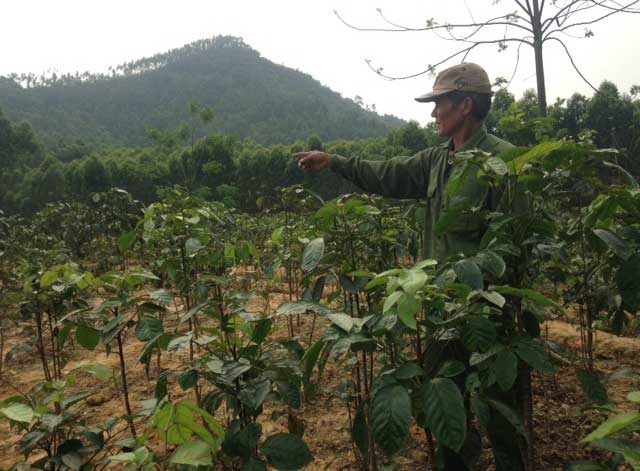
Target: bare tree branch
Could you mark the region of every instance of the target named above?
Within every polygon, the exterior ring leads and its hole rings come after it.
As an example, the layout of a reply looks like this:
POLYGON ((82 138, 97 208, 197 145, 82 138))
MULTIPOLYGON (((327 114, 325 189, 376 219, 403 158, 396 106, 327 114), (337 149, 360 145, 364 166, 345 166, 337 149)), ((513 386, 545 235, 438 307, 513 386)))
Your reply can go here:
POLYGON ((545 19, 542 25, 542 31, 546 32, 555 21, 558 26, 562 26, 569 18, 579 12, 591 9, 597 7, 612 8, 604 5, 608 0, 604 0, 599 2, 594 0, 582 0, 579 2, 572 0, 568 5, 553 16, 545 19), (571 10, 572 7, 579 3, 588 3, 588 5, 571 10))
MULTIPOLYGON (((616 7, 614 7, 607 5, 608 1, 600 2, 603 4, 600 4, 594 0, 584 0, 586 1, 597 4, 603 8, 611 10, 615 10, 617 6, 618 7, 622 7, 625 8, 621 3, 618 2, 614 0, 608 0, 612 3, 616 5, 616 7)), ((640 14, 640 9, 634 9, 626 8, 624 13, 640 14)))
POLYGON ((579 69, 575 63, 573 58, 569 50, 562 40, 558 38, 554 37, 549 37, 548 39, 558 41, 564 49, 572 65, 580 77, 597 93, 598 89, 591 84, 582 73, 579 69))
POLYGON ((516 53, 516 61, 514 69, 512 75, 510 79, 505 87, 506 88, 510 86, 512 82, 515 77, 517 70, 519 66, 520 54, 520 49, 523 43, 519 43, 516 53))
POLYGON ((372 66, 370 60, 365 60, 369 68, 381 77, 388 80, 401 80, 413 78, 429 73, 435 73, 435 68, 464 53, 463 62, 471 50, 478 46, 485 44, 493 44, 507 42, 517 42, 521 44, 526 44, 533 47, 533 44, 526 40, 521 38, 505 38, 507 39, 475 41, 468 47, 462 49, 434 64, 430 64, 425 70, 412 74, 404 76, 390 76, 382 73, 382 69, 372 66))
POLYGON ((580 26, 584 26, 596 23, 603 20, 608 17, 621 12, 625 12, 625 10, 631 6, 640 2, 640 0, 634 0, 634 1, 624 6, 611 11, 608 13, 598 18, 592 20, 569 24, 569 25, 558 28, 547 33, 543 39, 544 40, 552 34, 556 32, 561 32, 573 27, 580 26))
POLYGON ((526 8, 530 5, 528 5, 528 0, 527 1, 527 6, 526 6, 519 0, 515 0, 515 1, 521 9, 531 17, 533 16, 531 11, 530 8, 526 8))
POLYGON ((496 17, 483 22, 460 24, 438 24, 434 23, 433 25, 419 28, 408 27, 396 24, 390 21, 385 17, 380 9, 378 10, 383 20, 395 29, 385 28, 365 28, 354 26, 343 19, 337 10, 334 10, 334 13, 343 24, 348 27, 355 30, 365 32, 410 32, 431 31, 439 29, 468 28, 475 28, 489 26, 503 25, 508 24, 523 29, 528 32, 532 32, 532 30, 524 26, 512 21, 498 21, 507 19, 516 18, 527 21, 526 19, 516 15, 509 14, 496 17))

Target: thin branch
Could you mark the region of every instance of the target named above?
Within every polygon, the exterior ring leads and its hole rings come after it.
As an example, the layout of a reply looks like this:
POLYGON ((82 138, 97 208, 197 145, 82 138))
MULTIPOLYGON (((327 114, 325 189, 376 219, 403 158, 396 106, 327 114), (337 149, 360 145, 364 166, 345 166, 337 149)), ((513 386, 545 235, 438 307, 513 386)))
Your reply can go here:
POLYGON ((464 0, 464 3, 467 10, 473 22, 475 23, 476 21, 470 8, 467 2, 467 0, 464 0))
POLYGON ((625 12, 625 10, 636 3, 640 2, 640 0, 634 0, 634 1, 625 6, 614 10, 600 17, 593 20, 575 23, 553 30, 546 34, 545 38, 552 34, 556 32, 561 32, 574 27, 579 26, 583 26, 593 24, 603 20, 608 17, 620 12, 625 12))
POLYGON ((432 31, 438 29, 467 28, 474 28, 499 25, 510 24, 530 32, 530 29, 517 23, 506 21, 497 21, 502 19, 517 18, 528 21, 524 18, 510 14, 504 15, 490 19, 484 22, 460 24, 436 24, 421 28, 412 28, 393 23, 386 18, 379 8, 378 11, 384 21, 396 29, 384 28, 368 28, 358 27, 349 23, 341 17, 338 11, 334 9, 334 13, 341 22, 346 26, 352 29, 363 32, 409 32, 432 31))
MULTIPOLYGON (((531 10, 526 7, 520 0, 515 0, 521 9, 531 17, 533 16, 531 10)), ((528 4, 528 1, 527 2, 528 4)))
MULTIPOLYGON (((580 11, 590 9, 598 6, 597 2, 594 4, 584 7, 578 8, 575 10, 571 10, 571 8, 579 3, 575 0, 571 0, 568 4, 563 7, 554 15, 546 19, 542 23, 542 31, 544 32, 555 22, 560 26, 561 21, 563 22, 570 16, 580 11)), ((589 0, 581 0, 582 3, 587 3, 589 0)), ((602 4, 603 3, 608 0, 603 0, 602 4)))
POLYGON ((510 86, 512 82, 515 77, 517 70, 519 66, 520 53, 520 49, 523 43, 519 43, 517 50, 516 59, 516 63, 511 77, 509 81, 505 87, 506 88, 510 86))
POLYGON ((560 43, 564 49, 572 65, 580 77, 597 93, 598 89, 591 84, 582 73, 579 69, 575 63, 573 58, 569 50, 562 40, 558 38, 554 37, 548 37, 547 40, 554 40, 560 43))
MULTIPOLYGON (((640 10, 636 9, 627 9, 620 3, 614 0, 609 0, 618 7, 625 8, 625 13, 638 14, 640 14, 640 10)), ((617 8, 607 5, 606 6, 607 1, 604 1, 600 4, 594 0, 584 0, 589 2, 594 3, 603 8, 611 10, 615 10, 617 8)))
POLYGON ((397 77, 384 75, 379 68, 377 69, 372 66, 369 60, 365 60, 369 68, 381 77, 388 80, 401 80, 413 78, 429 73, 433 73, 436 67, 448 61, 461 54, 465 53, 465 58, 467 53, 479 45, 474 43, 472 46, 463 49, 451 55, 437 63, 432 65, 429 65, 427 69, 417 73, 405 76, 399 76, 397 77))
POLYGON ((373 67, 370 60, 365 60, 369 68, 382 78, 393 81, 394 80, 401 80, 413 78, 429 73, 433 73, 436 67, 464 53, 464 58, 466 58, 470 51, 479 45, 488 44, 493 44, 507 42, 517 42, 521 44, 526 44, 533 47, 532 43, 524 39, 518 38, 507 38, 496 40, 476 41, 470 46, 462 49, 434 64, 430 64, 425 70, 405 76, 389 76, 382 73, 380 68, 373 67))

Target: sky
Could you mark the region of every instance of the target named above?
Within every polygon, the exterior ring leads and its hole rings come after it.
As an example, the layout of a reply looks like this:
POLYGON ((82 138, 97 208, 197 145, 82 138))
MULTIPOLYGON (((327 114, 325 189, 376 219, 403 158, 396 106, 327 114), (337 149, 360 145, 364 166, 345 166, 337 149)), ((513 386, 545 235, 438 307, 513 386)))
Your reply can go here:
MULTIPOLYGON (((414 74, 456 51, 460 44, 442 39, 431 32, 361 32, 348 28, 334 15, 334 8, 348 22, 361 27, 388 27, 377 12, 378 7, 390 21, 409 27, 422 27, 430 17, 441 23, 468 22, 472 17, 478 20, 513 12, 517 7, 512 0, 474 0, 271 0, 173 0, 28 0, 14 1, 2 0, 0 74, 54 71, 61 73, 80 71, 106 72, 109 67, 176 48, 193 41, 218 35, 237 35, 269 60, 305 72, 345 97, 361 96, 367 106, 375 105, 377 111, 427 124, 433 105, 416 103, 413 98, 432 89, 433 77, 425 75, 413 79, 389 81, 378 76, 366 65, 365 58, 388 75, 400 76, 414 74)), ((618 14, 590 27, 595 35, 589 39, 560 36, 571 50, 575 61, 589 81, 596 86, 604 79, 612 80, 624 93, 640 81, 640 56, 635 45, 640 44, 640 14, 618 14)), ((492 80, 499 76, 513 79, 508 89, 518 97, 526 89, 536 85, 533 51, 528 45, 521 48, 518 68, 513 76, 518 46, 512 43, 506 51, 499 52, 497 45, 485 45, 473 50, 467 60, 483 65, 492 80)), ((566 98, 576 91, 591 96, 592 90, 576 73, 560 45, 550 41, 545 47, 544 57, 549 105, 558 97, 566 98)), ((584 36, 584 28, 576 27, 573 35, 584 36)), ((507 36, 513 36, 517 30, 511 26, 507 36)), ((488 32, 487 38, 496 36, 488 32)))

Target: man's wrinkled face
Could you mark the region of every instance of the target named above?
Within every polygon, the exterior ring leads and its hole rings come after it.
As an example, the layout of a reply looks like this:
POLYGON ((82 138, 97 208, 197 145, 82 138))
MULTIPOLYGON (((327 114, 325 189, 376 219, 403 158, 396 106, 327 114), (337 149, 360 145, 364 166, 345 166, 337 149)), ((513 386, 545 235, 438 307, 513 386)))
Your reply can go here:
POLYGON ((435 106, 431 116, 436 119, 437 132, 440 137, 452 137, 455 132, 462 126, 466 116, 464 110, 464 101, 457 105, 455 105, 446 95, 437 98, 435 101, 435 106))

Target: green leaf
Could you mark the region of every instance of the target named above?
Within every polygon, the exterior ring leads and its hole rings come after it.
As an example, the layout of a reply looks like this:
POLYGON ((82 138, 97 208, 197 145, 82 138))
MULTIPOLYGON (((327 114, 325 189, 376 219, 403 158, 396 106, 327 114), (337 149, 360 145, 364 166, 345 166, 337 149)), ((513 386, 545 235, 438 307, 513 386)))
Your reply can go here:
POLYGON ((494 323, 483 317, 470 317, 465 323, 462 328, 461 333, 462 341, 465 347, 471 352, 486 352, 492 347, 496 340, 497 336, 497 332, 494 323))
POLYGON ((610 417, 580 442, 581 443, 586 443, 605 438, 613 434, 623 431, 629 427, 640 422, 640 412, 629 412, 620 414, 610 417))
POLYGON ((568 463, 566 471, 610 471, 610 469, 600 464, 595 462, 586 461, 577 461, 568 463))
POLYGON ((309 272, 316 268, 323 256, 325 248, 324 238, 316 238, 309 242, 306 246, 303 252, 301 267, 304 272, 309 272))
POLYGON ((77 452, 70 452, 62 455, 61 460, 67 467, 73 470, 80 470, 82 463, 82 459, 81 455, 77 452))
POLYGON ((421 269, 414 269, 402 273, 398 279, 399 284, 405 292, 412 295, 414 294, 425 285, 428 280, 427 274, 421 269))
POLYGON ((149 294, 149 298, 157 302, 163 306, 169 306, 173 301, 173 297, 170 292, 164 289, 160 289, 154 291, 149 294))
POLYGON ((515 288, 508 286, 496 286, 491 289, 505 295, 520 297, 529 300, 543 307, 552 307, 560 310, 560 306, 554 302, 548 299, 540 293, 534 290, 528 289, 521 289, 515 288))
POLYGON ((582 388, 589 400, 598 405, 603 405, 608 403, 608 395, 605 387, 600 380, 599 376, 595 372, 586 370, 577 370, 577 376, 580 382, 582 388))
POLYGON ((262 433, 262 426, 257 423, 251 423, 246 426, 235 433, 227 434, 222 446, 224 453, 230 456, 236 456, 248 458, 252 455, 255 448, 257 446, 262 433))
POLYGON ((263 455, 266 457, 269 464, 278 470, 283 471, 295 471, 303 468, 313 460, 313 456, 305 442, 296 435, 285 433, 278 433, 267 438, 260 448, 263 455))
POLYGON ((461 361, 455 360, 449 360, 444 363, 437 372, 436 376, 450 378, 457 376, 465 371, 466 369, 465 365, 461 361))
POLYGON ((272 388, 271 380, 265 380, 258 383, 251 384, 246 387, 240 392, 239 397, 240 401, 250 409, 254 411, 258 410, 262 405, 272 388))
POLYGON ((11 420, 18 422, 27 423, 27 424, 31 422, 34 416, 34 412, 32 408, 24 404, 18 403, 13 403, 4 408, 0 408, 0 413, 1 413, 11 420))
POLYGON ((495 361, 493 365, 493 370, 499 387, 505 392, 510 390, 513 386, 517 377, 518 371, 518 359, 514 353, 508 350, 502 350, 497 353, 495 361))
POLYGON ((373 437, 383 451, 389 456, 394 454, 400 450, 404 445, 409 434, 411 422, 411 402, 407 389, 400 385, 396 384, 379 389, 374 396, 371 408, 371 426, 373 433, 373 437))
POLYGON ((461 260, 456 263, 453 268, 459 282, 466 284, 474 289, 483 290, 483 277, 478 265, 470 260, 461 260))
POLYGON ((267 469, 264 463, 253 458, 250 458, 242 467, 239 471, 267 471, 267 469))
POLYGON ((98 344, 100 340, 100 335, 99 331, 91 327, 81 324, 77 326, 75 334, 76 335, 76 339, 81 346, 89 350, 94 350, 98 344))
POLYGON ((541 344, 531 339, 521 338, 514 342, 515 352, 523 361, 533 368, 545 373, 553 373, 555 370, 553 366, 550 362, 547 354, 541 344))
POLYGON ((640 444, 631 440, 601 438, 590 443, 595 446, 611 452, 622 454, 626 462, 632 466, 634 470, 640 469, 640 444))
POLYGON ((497 175, 502 176, 507 175, 508 171, 508 168, 505 162, 500 158, 496 156, 490 156, 483 160, 483 163, 497 175))
POLYGON ((400 298, 404 293, 401 291, 395 291, 385 299, 385 301, 383 305, 383 313, 385 314, 397 303, 400 298))
POLYGON ((272 232, 271 238, 272 242, 273 242, 278 245, 282 243, 282 240, 284 228, 283 226, 276 229, 272 232))
POLYGON ((179 377, 178 382, 182 390, 186 391, 187 390, 193 387, 197 384, 199 376, 197 370, 191 369, 185 372, 179 377))
POLYGON ((136 235, 135 231, 129 231, 131 232, 126 232, 121 235, 118 240, 118 247, 121 253, 123 253, 131 249, 132 246, 136 239, 136 235))
POLYGON ((141 341, 147 341, 164 333, 163 323, 159 319, 149 316, 144 316, 138 323, 136 326, 136 337, 141 341))
POLYGON ((90 373, 100 379, 109 379, 112 375, 112 369, 104 365, 100 364, 89 364, 81 367, 82 370, 90 373))
POLYGON ((483 298, 501 308, 503 307, 506 301, 504 297, 501 294, 494 291, 475 291, 471 294, 476 293, 483 298))
POLYGON ((613 251, 617 256, 623 260, 627 260, 630 255, 630 251, 627 243, 619 238, 614 234, 608 230, 602 229, 596 228, 598 229, 593 229, 593 233, 605 243, 609 249, 613 251))
POLYGON ((47 271, 43 273, 40 279, 40 287, 44 289, 45 288, 47 288, 57 282, 59 278, 59 274, 57 270, 50 270, 52 271, 47 271))
POLYGON ((353 327, 354 322, 352 317, 342 313, 333 313, 326 316, 334 324, 346 332, 349 333, 353 327))
POLYGON ((200 240, 196 238, 189 238, 185 243, 185 248, 187 256, 192 256, 196 254, 197 252, 203 248, 203 246, 200 240))
POLYGON ((399 319, 408 327, 413 330, 417 330, 417 325, 416 316, 421 312, 421 305, 419 301, 415 299, 414 295, 407 293, 403 293, 399 300, 397 310, 399 319))
POLYGON ((632 256, 621 265, 616 275, 616 282, 624 304, 628 307, 630 311, 637 312, 640 308, 640 254, 636 254, 632 256))
POLYGON ((321 352, 324 345, 324 341, 319 340, 309 347, 305 353, 301 361, 303 368, 303 378, 306 384, 309 382, 314 368, 317 362, 321 352))
POLYGON ((211 466, 213 463, 211 449, 205 442, 198 440, 194 440, 183 444, 176 449, 171 459, 171 464, 180 464, 194 466, 211 466))
POLYGON ((439 443, 459 453, 465 441, 467 426, 467 418, 463 400, 459 389, 451 379, 445 378, 435 378, 424 384, 420 392, 423 410, 425 415, 425 423, 433 433, 439 443))
POLYGON ((407 362, 398 367, 395 373, 395 377, 402 380, 405 379, 410 379, 414 377, 420 376, 424 376, 425 374, 424 370, 416 363, 412 362, 407 362))
POLYGON ((136 455, 132 452, 128 452, 126 453, 122 453, 112 456, 108 457, 109 462, 110 461, 123 462, 130 462, 132 463, 136 461, 136 455))
POLYGON ((286 302, 281 304, 277 309, 276 313, 279 315, 293 315, 311 313, 317 313, 326 316, 337 312, 318 303, 302 301, 298 301, 296 302, 286 302))
POLYGON ((268 318, 264 318, 255 323, 252 336, 250 341, 260 346, 265 339, 271 331, 273 324, 272 320, 268 318))
POLYGON ((627 400, 638 403, 640 403, 640 391, 632 391, 634 392, 630 392, 627 396, 627 400))
POLYGON ((602 161, 603 165, 607 167, 613 168, 621 172, 626 178, 628 183, 632 188, 636 189, 640 187, 635 177, 628 171, 621 166, 617 164, 610 162, 606 161, 602 161))
POLYGON ((498 278, 502 277, 506 269, 506 265, 502 257, 490 250, 484 250, 477 254, 473 259, 477 264, 485 270, 492 274, 498 278))

